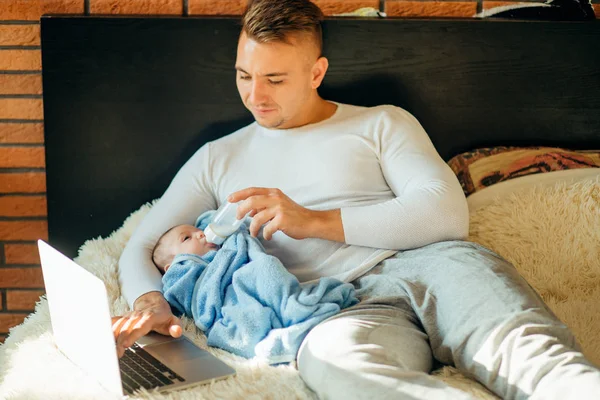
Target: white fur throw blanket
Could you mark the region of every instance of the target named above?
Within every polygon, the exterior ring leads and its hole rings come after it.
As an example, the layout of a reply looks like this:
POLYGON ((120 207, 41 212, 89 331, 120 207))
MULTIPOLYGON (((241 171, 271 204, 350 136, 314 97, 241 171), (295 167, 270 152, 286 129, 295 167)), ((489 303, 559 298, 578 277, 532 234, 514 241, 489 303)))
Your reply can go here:
MULTIPOLYGON (((513 194, 509 197, 478 209, 471 214, 471 240, 489 247, 513 263, 527 280, 535 287, 553 310, 574 332, 590 360, 600 366, 600 248, 600 177, 571 184, 559 183, 552 187, 527 189, 513 194)), ((78 370, 54 345, 46 299, 42 297, 35 310, 24 323, 12 329, 4 345, 0 346, 0 399, 107 399, 107 394, 95 381, 78 370)), ((293 365, 274 367, 237 357, 217 349, 208 349, 237 369, 237 376, 206 385, 168 394, 144 391, 138 393, 136 398, 151 399, 314 399, 315 395, 304 384, 293 365)), ((76 261, 105 281, 111 301, 113 314, 123 313, 128 308, 120 293, 117 277, 117 260, 127 240, 151 205, 145 205, 126 220, 123 226, 109 237, 90 240, 83 245, 76 261)), ((484 399, 497 398, 479 384, 466 378, 450 366, 434 372, 435 376, 454 386, 484 399)), ((206 348, 204 335, 196 331, 192 322, 186 319, 184 329, 187 335, 202 347, 206 348)))

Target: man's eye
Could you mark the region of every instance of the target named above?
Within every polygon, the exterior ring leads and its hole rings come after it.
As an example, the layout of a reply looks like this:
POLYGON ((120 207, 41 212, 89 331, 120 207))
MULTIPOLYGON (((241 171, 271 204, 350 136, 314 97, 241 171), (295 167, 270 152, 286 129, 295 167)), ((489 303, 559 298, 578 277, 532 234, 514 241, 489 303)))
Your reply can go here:
POLYGON ((189 237, 191 236, 185 236, 183 241, 185 241, 191 238, 189 237))
POLYGON ((243 80, 250 80, 250 77, 248 76, 240 76, 240 79, 243 80))
POLYGON ((275 81, 269 80, 270 83, 274 85, 277 85, 282 83, 283 82, 282 80, 278 81, 275 81))

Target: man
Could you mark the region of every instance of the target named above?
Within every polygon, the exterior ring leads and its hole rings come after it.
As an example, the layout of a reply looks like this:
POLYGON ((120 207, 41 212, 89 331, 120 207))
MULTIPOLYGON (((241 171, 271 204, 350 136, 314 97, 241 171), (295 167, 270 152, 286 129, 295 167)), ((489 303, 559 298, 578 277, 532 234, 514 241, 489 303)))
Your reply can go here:
POLYGON ((321 398, 406 398, 411 399, 470 398, 429 376, 434 360, 457 367, 504 398, 572 399, 595 398, 600 392, 600 372, 580 354, 572 334, 560 323, 511 265, 488 249, 462 240, 468 235, 468 209, 460 185, 415 118, 400 108, 389 106, 366 108, 326 101, 316 93, 328 69, 328 60, 322 56, 321 11, 307 0, 258 0, 251 2, 243 20, 236 61, 237 85, 242 100, 257 122, 204 146, 180 169, 170 186, 138 227, 119 261, 123 292, 135 311, 113 321, 119 354, 150 330, 181 336, 181 324, 162 297, 160 275, 150 260, 152 247, 161 234, 172 225, 193 222, 199 214, 227 200, 239 203, 238 216, 251 213, 251 234, 261 237, 267 252, 280 258, 285 266, 303 282, 330 275, 355 284, 361 303, 316 326, 307 336, 298 354, 298 368, 303 379, 321 398))

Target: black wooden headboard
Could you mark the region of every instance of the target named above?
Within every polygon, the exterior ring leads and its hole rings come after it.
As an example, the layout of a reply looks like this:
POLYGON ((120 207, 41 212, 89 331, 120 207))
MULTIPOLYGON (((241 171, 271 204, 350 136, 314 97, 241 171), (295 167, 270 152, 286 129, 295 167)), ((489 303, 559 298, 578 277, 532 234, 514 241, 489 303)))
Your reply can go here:
MULTIPOLYGON (((239 25, 237 19, 216 17, 110 17, 46 16, 41 21, 49 236, 50 242, 72 257, 84 240, 113 232, 133 210, 161 195, 180 166, 205 142, 223 136, 252 121, 236 92, 234 66, 239 25)), ((324 23, 325 53, 331 65, 320 92, 327 99, 361 105, 396 104, 412 112, 423 124, 444 159, 475 147, 502 145, 553 145, 574 148, 600 148, 600 21, 580 22, 536 22, 479 20, 329 19, 324 23)))

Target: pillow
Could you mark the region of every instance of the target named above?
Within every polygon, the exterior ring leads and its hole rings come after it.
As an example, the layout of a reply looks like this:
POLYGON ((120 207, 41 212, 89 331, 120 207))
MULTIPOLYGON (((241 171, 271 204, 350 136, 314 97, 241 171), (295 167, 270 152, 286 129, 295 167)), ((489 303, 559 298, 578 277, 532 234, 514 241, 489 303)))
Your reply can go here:
POLYGON ((572 150, 550 147, 511 147, 500 146, 488 148, 482 148, 460 154, 447 162, 457 176, 466 196, 497 183, 524 176, 563 170, 586 168, 600 168, 600 150, 572 150))

